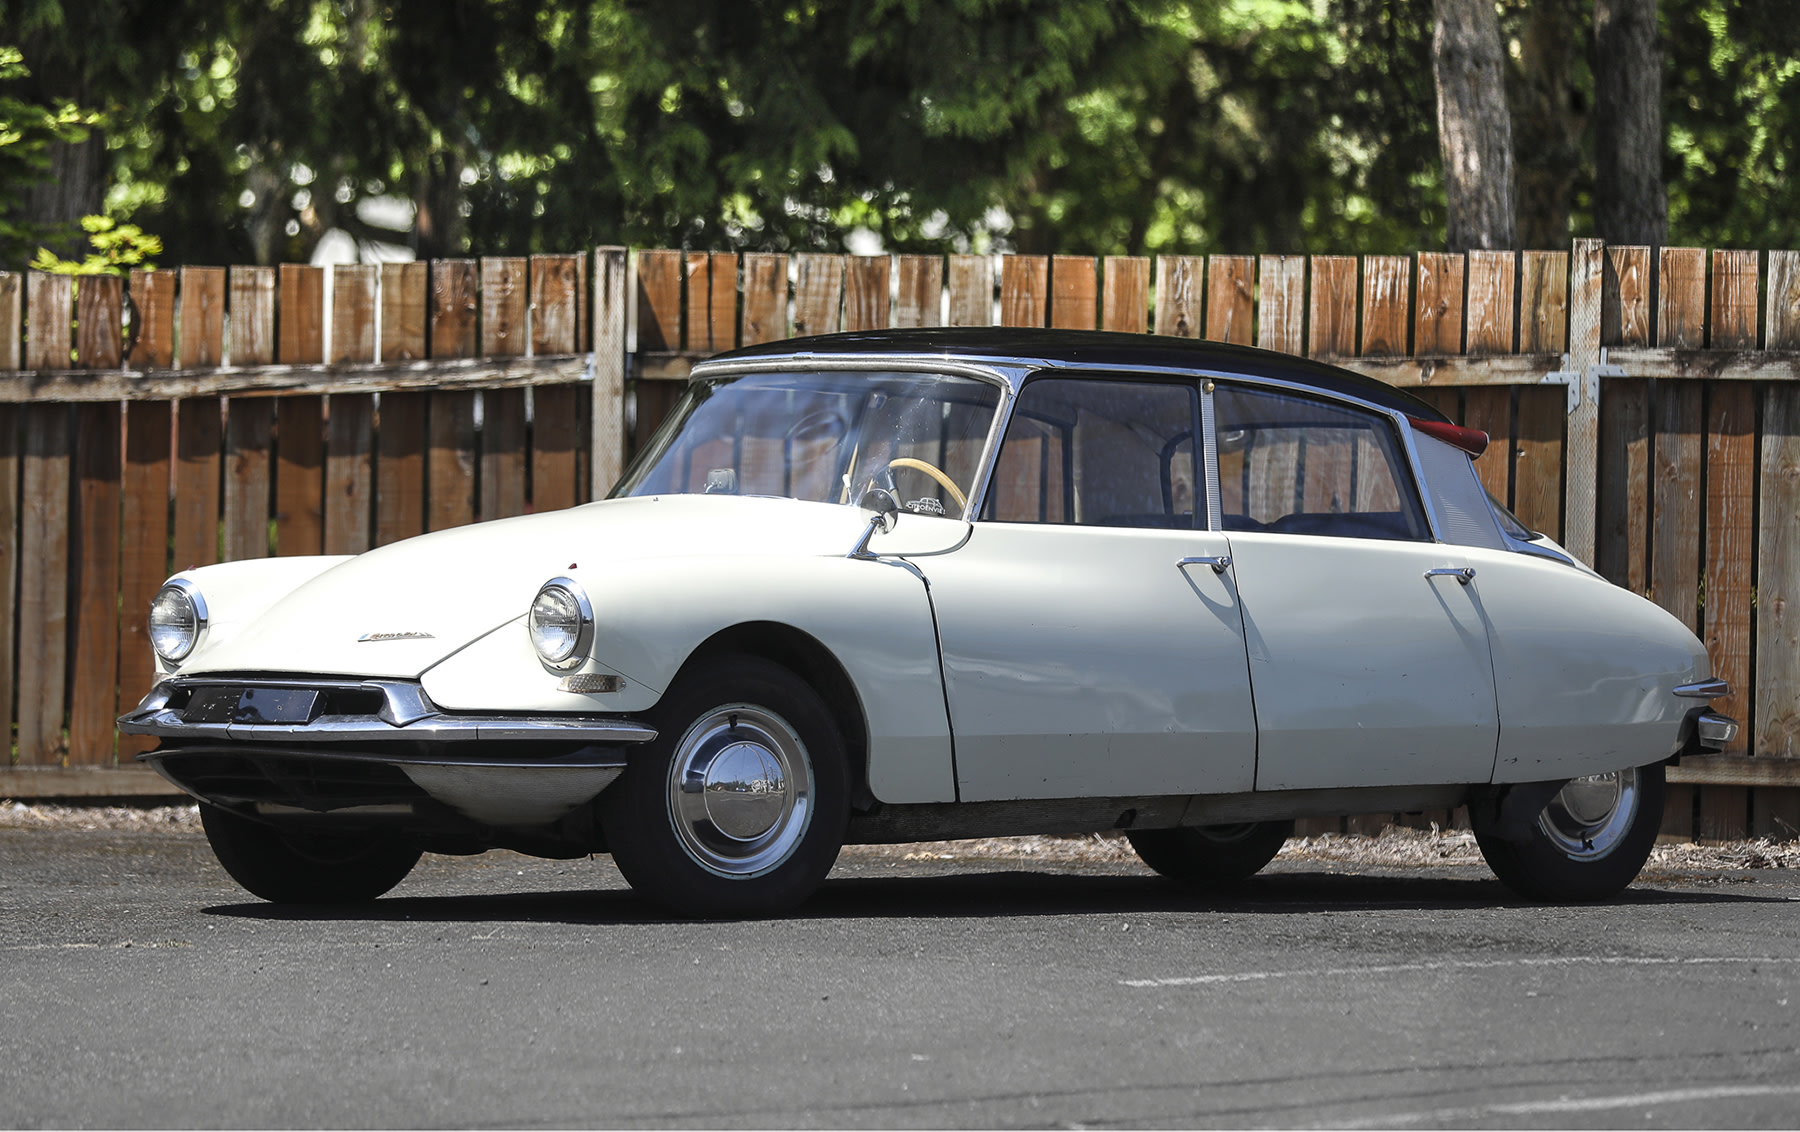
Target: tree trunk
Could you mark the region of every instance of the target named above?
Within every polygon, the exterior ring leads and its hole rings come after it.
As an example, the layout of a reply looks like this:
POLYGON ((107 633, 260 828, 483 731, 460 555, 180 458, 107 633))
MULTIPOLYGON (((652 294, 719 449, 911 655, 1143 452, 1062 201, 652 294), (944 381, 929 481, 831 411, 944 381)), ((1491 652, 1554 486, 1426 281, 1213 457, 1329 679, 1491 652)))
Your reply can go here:
POLYGON ((1661 113, 1662 56, 1657 34, 1656 0, 1594 0, 1594 47, 1596 167, 1595 216, 1596 235, 1610 243, 1659 246, 1667 241, 1667 197, 1662 174, 1663 136, 1661 113))
POLYGON ((98 128, 91 129, 86 140, 75 143, 54 143, 47 149, 51 164, 42 178, 25 189, 15 219, 49 234, 44 241, 59 257, 81 261, 90 249, 79 222, 82 217, 102 213, 107 186, 108 161, 104 137, 98 128))
POLYGON ((1439 135, 1448 204, 1447 245, 1454 252, 1472 249, 1506 249, 1515 247, 1515 180, 1511 120, 1505 96, 1502 65, 1503 54, 1493 0, 1435 0, 1433 55, 1439 135))
POLYGON ((1518 182, 1518 234, 1522 248, 1567 249, 1571 235, 1571 188, 1583 161, 1582 140, 1587 118, 1587 103, 1571 81, 1578 19, 1575 0, 1533 0, 1526 14, 1512 103, 1518 182))

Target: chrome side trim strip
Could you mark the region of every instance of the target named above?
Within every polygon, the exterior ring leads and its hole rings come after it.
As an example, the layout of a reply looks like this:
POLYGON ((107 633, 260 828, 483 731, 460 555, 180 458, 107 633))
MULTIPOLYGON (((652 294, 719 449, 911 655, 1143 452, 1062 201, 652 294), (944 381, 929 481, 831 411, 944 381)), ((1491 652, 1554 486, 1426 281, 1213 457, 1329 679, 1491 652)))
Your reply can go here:
POLYGON ((1676 686, 1673 690, 1674 695, 1685 698, 1710 699, 1728 696, 1730 692, 1729 683, 1722 679, 1712 679, 1676 686))
POLYGON ((483 754, 457 755, 409 755, 346 750, 342 751, 277 746, 259 747, 249 753, 239 747, 212 746, 201 744, 192 747, 145 752, 136 756, 137 761, 147 762, 161 770, 160 763, 166 757, 194 754, 226 753, 226 754, 323 759, 345 762, 377 763, 398 766, 428 766, 550 771, 587 771, 599 769, 621 769, 627 764, 623 754, 616 751, 597 751, 578 758, 537 758, 505 759, 483 754))

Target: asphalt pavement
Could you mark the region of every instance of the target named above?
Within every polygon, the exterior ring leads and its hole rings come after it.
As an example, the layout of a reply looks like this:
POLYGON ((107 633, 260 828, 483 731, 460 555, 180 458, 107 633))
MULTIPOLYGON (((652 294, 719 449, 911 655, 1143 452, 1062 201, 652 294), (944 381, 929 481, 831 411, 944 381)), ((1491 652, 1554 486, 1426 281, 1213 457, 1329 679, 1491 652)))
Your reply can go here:
POLYGON ((362 907, 293 910, 256 902, 230 883, 196 832, 0 828, 0 1127, 127 1127, 1009 1127, 1119 1126, 1440 1127, 1796 1127, 1800 1112, 1800 869, 1664 871, 1601 907, 1545 907, 1514 901, 1479 864, 1387 869, 1284 859, 1241 891, 1208 897, 1185 893, 1126 861, 1048 862, 849 852, 822 891, 790 919, 702 924, 668 919, 630 893, 606 858, 552 863, 499 852, 473 858, 429 857, 391 896, 362 907))

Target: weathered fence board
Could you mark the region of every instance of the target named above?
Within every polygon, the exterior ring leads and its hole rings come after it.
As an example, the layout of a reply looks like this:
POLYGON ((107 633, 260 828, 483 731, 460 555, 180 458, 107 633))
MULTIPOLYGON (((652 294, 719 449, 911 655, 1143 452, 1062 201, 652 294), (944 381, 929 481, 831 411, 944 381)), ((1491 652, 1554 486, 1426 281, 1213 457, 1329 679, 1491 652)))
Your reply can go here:
POLYGON ((224 268, 184 267, 179 270, 179 304, 177 350, 178 364, 184 368, 206 368, 223 364, 223 334, 226 299, 224 268))
POLYGON ((794 308, 794 335, 801 336, 831 333, 839 330, 839 314, 842 303, 844 264, 843 257, 835 255, 802 254, 795 256, 796 273, 794 308))
MULTIPOLYGON (((893 326, 904 328, 938 326, 942 320, 941 312, 944 276, 942 259, 938 256, 916 255, 903 255, 896 258, 896 294, 893 306, 893 326)), ((884 266, 881 271, 881 282, 885 285, 887 273, 884 266)), ((846 318, 845 330, 860 329, 849 325, 846 318)))
MULTIPOLYGON (((146 614, 153 597, 170 571, 168 556, 169 546, 172 404, 164 400, 128 403, 125 410, 125 446, 121 505, 120 616, 117 648, 119 676, 117 699, 119 711, 127 710, 151 690, 154 668, 147 636, 146 614)), ((121 735, 117 743, 120 761, 155 744, 153 738, 121 735)))
POLYGON ((481 354, 490 357, 523 356, 528 350, 528 292, 527 260, 522 257, 484 257, 479 262, 481 307, 481 354))
POLYGON ((1049 325, 1055 328, 1090 330, 1095 329, 1098 292, 1095 262, 1090 256, 1052 256, 1049 325))
POLYGON ((1261 256, 1258 262, 1259 295, 1256 344, 1261 348, 1297 355, 1303 353, 1305 308, 1304 299, 1306 261, 1304 256, 1261 256))
POLYGON ((1405 256, 1369 256, 1364 258, 1363 321, 1360 353, 1366 356, 1405 356, 1408 352, 1407 326, 1410 301, 1411 263, 1405 256))
POLYGON ((1155 261, 1156 284, 1156 331, 1162 334, 1191 338, 1200 338, 1203 328, 1203 289, 1205 263, 1202 256, 1158 256, 1155 261))
MULTIPOLYGON (((889 324, 889 296, 890 258, 885 256, 850 257, 846 271, 844 329, 852 332, 886 328, 889 324)), ((915 276, 914 289, 926 285, 915 276)), ((908 288, 903 281, 901 290, 903 296, 907 294, 908 288)), ((919 257, 901 257, 903 264, 919 257)), ((917 293, 918 301, 923 302, 923 293, 917 293)), ((931 310, 935 319, 935 302, 931 310)), ((728 348, 720 345, 714 349, 728 348)), ((937 257, 930 257, 935 264, 937 257)))
POLYGON ((70 542, 71 405, 35 404, 25 408, 19 549, 17 745, 20 764, 61 764, 64 754, 62 735, 69 607, 67 586, 70 542))
POLYGON ((1009 256, 1002 262, 1000 301, 1000 325, 1016 327, 1041 327, 1046 325, 1049 283, 1049 259, 1044 256, 1009 256))
POLYGON ((427 356, 429 266, 422 262, 382 264, 380 271, 381 312, 378 339, 378 357, 385 362, 420 360, 427 356))
POLYGON ((1420 253, 1418 258, 1415 318, 1413 336, 1415 354, 1421 356, 1463 353, 1463 293, 1465 262, 1463 256, 1438 253, 1420 253))
MULTIPOLYGON (((127 286, 134 305, 132 317, 135 342, 128 360, 133 367, 141 369, 168 369, 174 364, 175 350, 176 277, 173 272, 132 270, 127 286)), ((0 344, 0 372, 10 367, 5 363, 4 346, 0 344)), ((0 325, 4 324, 4 293, 0 291, 0 325)))
POLYGON ((329 403, 329 427, 326 443, 323 524, 324 554, 358 554, 372 547, 371 518, 374 501, 374 397, 369 394, 332 394, 329 403))
POLYGON ((1147 258, 1114 256, 1105 258, 1100 321, 1100 328, 1114 332, 1145 333, 1149 328, 1148 289, 1150 262, 1147 258))
POLYGON ((993 259, 986 256, 949 256, 947 274, 951 295, 949 305, 949 325, 954 326, 988 326, 994 323, 993 295, 994 291, 993 259))
MULTIPOLYGON (((276 269, 264 267, 234 266, 228 270, 229 339, 226 352, 234 366, 268 365, 276 361, 276 269)), ((291 333, 305 320, 301 302, 288 285, 283 286, 283 327, 291 333)), ((280 355, 283 361, 319 361, 318 356, 302 359, 299 351, 283 340, 280 355)), ((286 285, 297 271, 316 270, 285 264, 281 275, 286 285)), ((322 318, 315 316, 311 324, 322 328, 322 318)))
POLYGON ((76 302, 77 325, 76 355, 80 367, 86 369, 117 369, 122 365, 123 341, 123 280, 115 276, 84 277, 80 282, 76 302))
POLYGON ((1312 357, 1330 359, 1351 357, 1357 353, 1357 311, 1358 307, 1357 264, 1355 256, 1311 256, 1312 283, 1307 354, 1312 357))
POLYGON ((114 757, 114 720, 117 716, 121 466, 121 409, 116 404, 94 403, 74 407, 76 510, 69 556, 74 572, 72 651, 70 669, 68 765, 109 765, 114 757))
POLYGON ((275 551, 282 556, 324 553, 325 496, 325 438, 324 399, 316 394, 277 398, 275 489, 275 551))

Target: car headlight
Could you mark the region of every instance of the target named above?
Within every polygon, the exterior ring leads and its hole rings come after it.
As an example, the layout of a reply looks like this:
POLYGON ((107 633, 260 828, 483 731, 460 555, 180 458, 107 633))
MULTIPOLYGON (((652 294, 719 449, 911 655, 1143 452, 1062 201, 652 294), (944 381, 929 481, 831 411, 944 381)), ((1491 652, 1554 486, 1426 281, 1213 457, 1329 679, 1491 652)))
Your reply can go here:
POLYGON ((533 646, 546 664, 556 668, 572 667, 580 662, 592 640, 593 632, 593 617, 591 605, 582 587, 571 579, 560 576, 545 583, 534 598, 528 620, 528 626, 533 646))
POLYGON ((193 651, 208 623, 207 605, 197 586, 185 579, 176 578, 166 583, 156 595, 151 604, 148 620, 150 642, 158 655, 166 662, 173 664, 185 659, 193 651))

